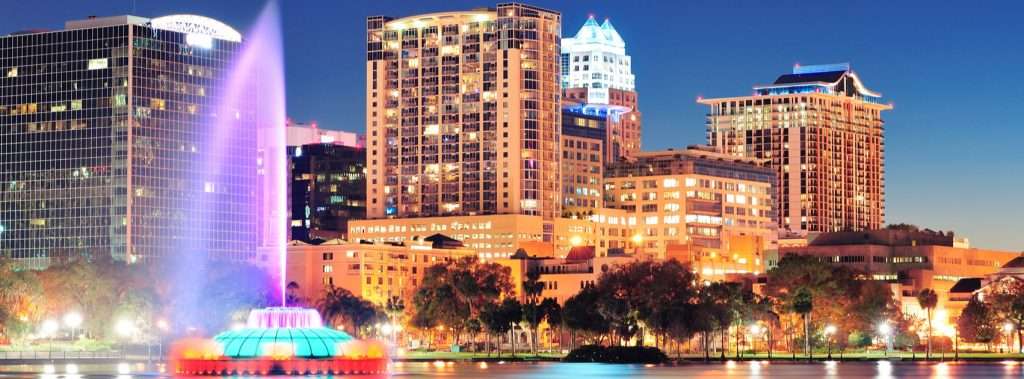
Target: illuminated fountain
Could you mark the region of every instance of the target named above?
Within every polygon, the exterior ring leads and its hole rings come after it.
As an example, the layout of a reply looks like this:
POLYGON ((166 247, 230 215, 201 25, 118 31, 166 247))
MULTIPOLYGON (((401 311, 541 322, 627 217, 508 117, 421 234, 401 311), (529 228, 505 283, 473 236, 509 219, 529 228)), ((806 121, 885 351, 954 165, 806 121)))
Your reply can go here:
MULTIPOLYGON (((360 341, 341 331, 324 326, 320 316, 315 310, 301 308, 273 307, 251 311, 246 326, 222 332, 211 338, 187 338, 174 342, 170 352, 172 373, 193 375, 346 374, 372 374, 385 372, 388 364, 385 344, 379 341, 360 341)), ((218 114, 236 114, 248 102, 252 107, 261 158, 256 159, 263 179, 262 217, 267 220, 260 228, 269 225, 258 245, 271 252, 270 269, 283 304, 285 296, 286 194, 284 83, 281 38, 276 4, 270 2, 261 14, 233 64, 231 74, 227 81, 227 90, 218 108, 218 114)), ((200 268, 209 263, 195 255, 186 255, 193 260, 181 262, 177 283, 198 283, 203 277, 200 268)), ((220 117, 212 125, 215 132, 210 142, 214 146, 223 146, 234 129, 232 117, 220 117)), ((196 316, 196 298, 201 295, 194 285, 181 291, 187 295, 178 311, 185 317, 196 316)), ((210 159, 204 163, 203 172, 217 173, 230 168, 222 159, 210 159)))
POLYGON ((245 327, 223 332, 210 339, 191 338, 178 341, 172 347, 171 354, 174 372, 178 374, 197 375, 234 375, 238 374, 259 375, 277 374, 292 375, 321 374, 374 374, 386 372, 388 360, 385 345, 379 341, 360 341, 343 332, 324 327, 318 313, 311 309, 278 307, 253 310, 245 327))

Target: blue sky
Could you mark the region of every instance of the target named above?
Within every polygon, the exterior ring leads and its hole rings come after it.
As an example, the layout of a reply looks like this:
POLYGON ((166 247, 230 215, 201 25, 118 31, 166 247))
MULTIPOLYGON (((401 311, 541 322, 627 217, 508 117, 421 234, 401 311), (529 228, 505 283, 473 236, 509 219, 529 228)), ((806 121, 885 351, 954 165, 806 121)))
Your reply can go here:
MULTIPOLYGON (((886 165, 887 223, 906 222, 968 236, 976 247, 1024 250, 1024 202, 1017 198, 1024 187, 1024 153, 1018 145, 1024 134, 1024 30, 1018 15, 1024 14, 1024 3, 1009 1, 966 2, 882 1, 533 1, 529 3, 563 12, 563 35, 572 36, 589 14, 610 19, 627 42, 627 52, 632 56, 644 121, 644 148, 655 149, 704 143, 704 109, 694 102, 697 96, 713 97, 749 94, 753 84, 770 82, 796 64, 850 62, 868 87, 885 95, 896 107, 886 115, 886 165)), ((363 132, 364 125, 364 18, 369 15, 403 16, 420 13, 494 6, 495 2, 454 0, 438 1, 318 1, 286 0, 283 7, 288 113, 294 120, 316 120, 321 127, 363 132)), ((143 17, 189 12, 220 19, 244 32, 263 6, 259 1, 139 0, 104 1, 40 0, 11 2, 0 15, 0 33, 26 29, 62 27, 63 20, 134 12, 143 17)))

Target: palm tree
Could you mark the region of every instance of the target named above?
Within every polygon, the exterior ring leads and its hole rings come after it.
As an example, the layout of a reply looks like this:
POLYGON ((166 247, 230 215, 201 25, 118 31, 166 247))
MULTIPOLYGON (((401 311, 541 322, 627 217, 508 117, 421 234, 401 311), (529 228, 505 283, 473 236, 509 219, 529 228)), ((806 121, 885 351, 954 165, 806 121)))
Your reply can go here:
POLYGON ((930 359, 931 346, 932 340, 932 312, 937 304, 937 295, 934 290, 926 288, 920 291, 917 297, 919 304, 926 312, 928 327, 928 336, 926 354, 926 359, 930 359))
POLYGON ((812 360, 809 338, 809 315, 813 309, 813 296, 810 291, 804 288, 800 288, 795 294, 793 300, 793 310, 802 316, 804 326, 805 348, 805 352, 808 356, 808 361, 812 360))

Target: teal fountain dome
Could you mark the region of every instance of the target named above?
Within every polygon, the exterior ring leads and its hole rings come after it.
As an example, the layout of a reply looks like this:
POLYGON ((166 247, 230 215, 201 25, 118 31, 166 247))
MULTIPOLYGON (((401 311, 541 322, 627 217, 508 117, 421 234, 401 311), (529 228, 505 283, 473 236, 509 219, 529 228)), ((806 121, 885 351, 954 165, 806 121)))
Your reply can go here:
POLYGON ((388 360, 384 343, 379 341, 361 341, 344 332, 324 326, 320 316, 315 310, 302 308, 272 307, 250 311, 246 326, 220 333, 210 339, 181 340, 172 350, 176 373, 196 375, 232 375, 241 374, 258 375, 279 374, 294 375, 317 374, 373 374, 386 372, 388 360))

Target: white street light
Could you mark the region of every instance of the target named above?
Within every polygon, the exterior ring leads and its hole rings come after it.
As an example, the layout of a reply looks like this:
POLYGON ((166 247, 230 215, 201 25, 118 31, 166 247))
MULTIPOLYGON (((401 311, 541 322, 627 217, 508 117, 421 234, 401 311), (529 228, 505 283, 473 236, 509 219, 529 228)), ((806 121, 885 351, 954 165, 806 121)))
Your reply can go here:
POLYGON ((883 322, 878 326, 878 330, 881 335, 885 338, 886 344, 886 356, 892 349, 892 342, 893 342, 891 334, 892 334, 892 328, 887 322, 883 322))
POLYGON ((59 323, 55 320, 49 319, 51 320, 46 320, 42 323, 41 328, 42 335, 47 337, 52 338, 59 329, 59 323))
POLYGON ((82 315, 77 312, 73 311, 63 316, 63 321, 66 326, 71 329, 71 337, 73 341, 76 337, 76 331, 81 325, 83 321, 82 315))
POLYGON ((135 331, 135 324, 131 320, 125 319, 120 319, 115 325, 115 330, 117 334, 123 337, 130 337, 135 331))
POLYGON ((837 327, 830 324, 825 327, 824 332, 826 336, 827 342, 827 359, 831 360, 832 356, 832 337, 837 331, 837 327))
POLYGON ((169 329, 169 324, 166 320, 162 319, 159 319, 156 323, 157 328, 166 333, 169 329))

